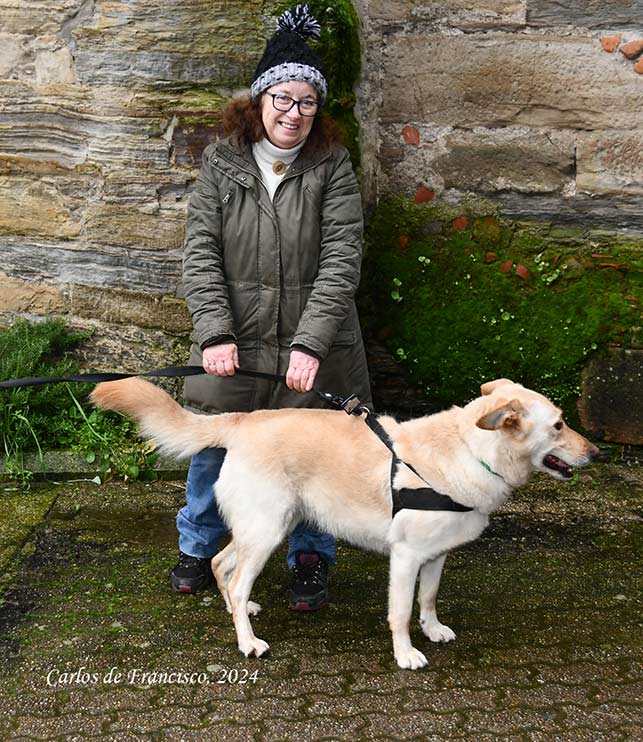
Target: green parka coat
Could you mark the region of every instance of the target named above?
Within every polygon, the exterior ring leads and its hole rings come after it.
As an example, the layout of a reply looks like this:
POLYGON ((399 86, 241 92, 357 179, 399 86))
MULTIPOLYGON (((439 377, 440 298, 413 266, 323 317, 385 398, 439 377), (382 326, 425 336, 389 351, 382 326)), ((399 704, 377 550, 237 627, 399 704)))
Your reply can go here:
MULTIPOLYGON (((354 299, 360 276, 363 225, 360 195, 347 151, 338 145, 319 151, 305 145, 283 178, 271 202, 249 146, 227 139, 209 145, 204 152, 201 170, 190 200, 183 263, 183 286, 193 324, 191 364, 202 365, 201 347, 213 338, 229 336, 238 344, 240 368, 285 375, 292 346, 307 348, 322 360, 314 386, 341 395, 356 393, 362 402, 370 403, 370 391, 363 344, 354 299)), ((324 406, 316 394, 290 391, 284 385, 237 375, 228 378, 207 375, 187 377, 184 388, 185 406, 197 412, 249 411, 257 409, 324 406)))

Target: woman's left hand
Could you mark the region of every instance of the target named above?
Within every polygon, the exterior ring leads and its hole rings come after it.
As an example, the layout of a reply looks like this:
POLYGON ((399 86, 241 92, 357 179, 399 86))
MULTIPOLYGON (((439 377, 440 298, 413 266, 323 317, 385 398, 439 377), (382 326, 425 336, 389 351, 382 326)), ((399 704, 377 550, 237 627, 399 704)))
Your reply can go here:
POLYGON ((289 367, 286 376, 286 383, 289 389, 301 392, 307 392, 312 390, 314 383, 320 364, 318 359, 303 352, 296 350, 291 350, 289 367))

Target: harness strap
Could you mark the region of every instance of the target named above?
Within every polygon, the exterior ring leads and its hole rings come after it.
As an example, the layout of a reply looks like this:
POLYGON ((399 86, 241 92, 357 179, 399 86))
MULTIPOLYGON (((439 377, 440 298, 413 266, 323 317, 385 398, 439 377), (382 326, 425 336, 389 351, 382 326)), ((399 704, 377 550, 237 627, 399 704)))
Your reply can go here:
POLYGON ((401 509, 409 509, 431 511, 471 512, 473 509, 456 502, 447 495, 442 494, 429 487, 415 489, 405 488, 397 490, 393 490, 393 507, 392 512, 393 518, 401 509))
POLYGON ((390 476, 393 506, 392 511, 393 518, 401 509, 408 509, 432 511, 470 512, 474 509, 454 501, 450 496, 438 492, 428 486, 420 488, 403 488, 399 489, 394 486, 395 476, 400 465, 404 463, 421 481, 425 481, 412 465, 399 459, 394 450, 392 441, 375 415, 363 408, 366 414, 366 423, 392 453, 391 470, 390 476))

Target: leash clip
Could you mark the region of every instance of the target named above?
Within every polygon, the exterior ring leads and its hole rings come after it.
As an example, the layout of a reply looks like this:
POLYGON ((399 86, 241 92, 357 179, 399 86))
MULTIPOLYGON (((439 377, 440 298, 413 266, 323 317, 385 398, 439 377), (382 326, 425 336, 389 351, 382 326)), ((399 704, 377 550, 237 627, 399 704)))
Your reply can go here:
POLYGON ((319 396, 326 402, 344 411, 350 415, 361 415, 363 410, 362 411, 361 402, 354 393, 345 398, 328 392, 319 392, 319 396))
POLYGON ((341 402, 340 406, 347 414, 351 415, 353 414, 358 416, 362 414, 363 410, 360 401, 355 394, 352 394, 347 397, 341 402))

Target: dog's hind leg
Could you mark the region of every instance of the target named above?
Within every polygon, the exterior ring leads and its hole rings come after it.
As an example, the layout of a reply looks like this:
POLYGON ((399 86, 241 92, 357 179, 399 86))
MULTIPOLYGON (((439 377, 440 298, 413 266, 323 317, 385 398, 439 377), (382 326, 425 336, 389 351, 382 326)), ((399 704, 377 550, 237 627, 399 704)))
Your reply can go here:
POLYGON ((225 601, 226 607, 230 614, 232 611, 228 595, 228 583, 231 575, 236 565, 236 551, 234 541, 232 540, 227 545, 212 558, 211 567, 214 576, 219 590, 225 601))
MULTIPOLYGON (((247 656, 254 655, 259 657, 269 649, 268 644, 255 636, 248 615, 253 606, 248 601, 254 583, 272 553, 279 545, 289 531, 297 512, 296 494, 288 489, 287 482, 273 481, 247 460, 254 461, 241 445, 238 450, 228 450, 216 488, 216 494, 220 513, 231 530, 236 556, 236 565, 228 581, 224 580, 235 626, 240 651, 247 656)), ((231 557, 232 551, 222 557, 222 567, 231 557)))
POLYGON ((285 532, 271 539, 269 533, 257 534, 251 542, 244 533, 244 543, 237 542, 237 564, 233 574, 228 584, 228 595, 231 605, 233 619, 237 635, 239 649, 246 656, 254 655, 258 657, 264 654, 269 648, 268 644, 255 636, 249 618, 249 596, 255 580, 265 565, 270 555, 282 540, 285 532))
MULTIPOLYGON (((211 567, 219 590, 225 601, 227 611, 232 614, 232 608, 228 593, 228 584, 237 562, 235 544, 233 539, 226 547, 213 557, 211 567)), ((253 616, 258 614, 261 610, 261 605, 252 601, 248 601, 248 614, 253 616)))
POLYGON ((456 638, 455 633, 447 626, 440 623, 437 617, 436 606, 437 595, 443 566, 446 558, 446 554, 422 565, 420 572, 420 583, 418 597, 418 601, 420 608, 420 623, 424 634, 433 642, 449 642, 456 638))
POLYGON ((388 621, 392 634, 395 659, 400 667, 406 669, 417 669, 427 664, 427 659, 421 652, 412 646, 409 631, 409 627, 412 610, 415 585, 420 563, 412 549, 405 544, 397 542, 392 545, 390 559, 389 605, 388 621))

